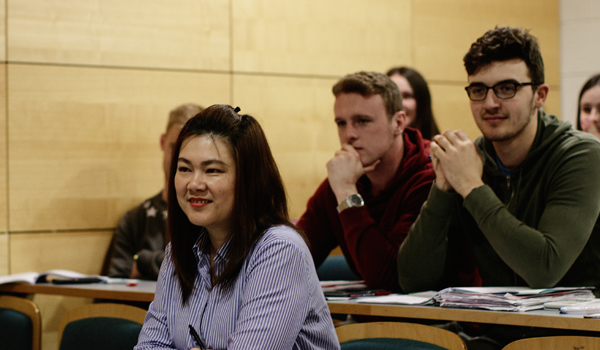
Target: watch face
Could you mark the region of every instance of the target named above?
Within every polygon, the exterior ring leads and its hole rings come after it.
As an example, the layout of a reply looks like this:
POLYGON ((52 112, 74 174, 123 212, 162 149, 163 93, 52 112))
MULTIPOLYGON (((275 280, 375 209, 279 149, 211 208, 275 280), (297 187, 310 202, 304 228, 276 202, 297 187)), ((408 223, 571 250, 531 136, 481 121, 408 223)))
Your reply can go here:
POLYGON ((351 205, 350 205, 351 207, 356 206, 361 206, 364 204, 361 196, 357 194, 354 194, 349 197, 351 205))

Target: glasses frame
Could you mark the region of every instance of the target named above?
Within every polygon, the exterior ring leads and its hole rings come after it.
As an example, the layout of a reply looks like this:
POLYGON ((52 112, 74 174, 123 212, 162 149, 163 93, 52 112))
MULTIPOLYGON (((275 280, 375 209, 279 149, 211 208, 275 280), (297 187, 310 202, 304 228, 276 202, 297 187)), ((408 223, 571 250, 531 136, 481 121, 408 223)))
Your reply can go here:
POLYGON ((490 89, 493 90, 497 98, 502 99, 509 99, 513 98, 516 94, 519 87, 531 85, 531 86, 535 86, 533 82, 529 82, 523 83, 517 81, 511 80, 505 80, 498 83, 490 87, 482 83, 478 83, 469 85, 470 86, 465 87, 465 91, 467 92, 468 96, 471 101, 477 101, 475 102, 484 101, 487 97, 487 95, 490 89), (504 85, 506 84, 511 84, 515 85, 515 89, 513 95, 509 97, 502 97, 498 96, 498 92, 496 90, 497 86, 504 85), (481 87, 486 88, 485 96, 481 99, 473 99, 469 90, 470 88, 475 87, 481 87))

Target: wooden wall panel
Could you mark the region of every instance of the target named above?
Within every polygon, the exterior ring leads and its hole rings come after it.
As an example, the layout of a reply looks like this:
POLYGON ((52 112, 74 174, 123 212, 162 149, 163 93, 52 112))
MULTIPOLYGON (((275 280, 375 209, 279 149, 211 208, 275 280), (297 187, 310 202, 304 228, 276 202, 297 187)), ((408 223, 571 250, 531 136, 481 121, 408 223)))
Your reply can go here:
POLYGON ((288 192, 291 218, 298 218, 305 210, 307 201, 326 176, 325 164, 340 146, 334 121, 333 109, 334 97, 330 90, 337 79, 325 79, 234 75, 234 103, 241 107, 242 112, 253 115, 261 124, 267 136, 288 192))
MULTIPOLYGON (((544 109, 547 113, 557 115, 561 120, 565 120, 565 118, 561 117, 561 91, 551 86, 549 94, 547 99, 544 105, 544 109)), ((572 122, 568 118, 566 121, 572 122)))
POLYGON ((415 64, 430 80, 446 81, 466 81, 466 75, 463 65, 462 58, 475 40, 497 25, 519 26, 531 29, 531 34, 538 38, 546 68, 546 81, 550 84, 559 86, 559 33, 558 0, 540 0, 524 1, 518 0, 496 1, 454 0, 445 1, 428 0, 414 0, 415 64))
POLYGON ((128 209, 143 199, 158 192, 163 185, 162 161, 158 138, 165 128, 169 110, 182 103, 193 102, 205 105, 229 102, 229 75, 132 70, 24 65, 13 65, 9 67, 10 90, 9 107, 9 157, 10 197, 9 210, 11 231, 99 228, 115 227, 119 217, 128 209))
POLYGON ((7 233, 0 233, 0 275, 5 275, 10 273, 9 268, 9 245, 10 235, 7 233))
POLYGON ((6 61, 6 0, 0 0, 0 61, 6 61))
POLYGON ((36 0, 20 0, 8 2, 8 56, 10 61, 145 67, 156 67, 182 69, 198 69, 225 70, 229 68, 229 0, 124 1, 116 0, 62 0, 58 1, 36 0))
POLYGON ((433 110, 436 121, 441 132, 448 130, 454 130, 461 129, 473 140, 481 134, 477 126, 474 121, 471 111, 468 97, 462 85, 434 84, 430 84, 430 88, 432 97, 433 110))
POLYGON ((92 232, 86 232, 11 234, 10 247, 10 273, 18 273, 34 271, 41 272, 53 269, 66 269, 88 274, 99 274, 112 236, 113 231, 96 231, 92 232))
POLYGON ((233 63, 234 71, 339 76, 361 70, 384 70, 399 63, 411 63, 411 34, 412 22, 410 1, 384 0, 363 1, 357 0, 309 0, 305 1, 283 0, 278 1, 264 0, 232 0, 233 28, 233 63))
POLYGON ((7 195, 7 130, 6 105, 6 64, 0 64, 0 233, 7 232, 8 228, 7 195))

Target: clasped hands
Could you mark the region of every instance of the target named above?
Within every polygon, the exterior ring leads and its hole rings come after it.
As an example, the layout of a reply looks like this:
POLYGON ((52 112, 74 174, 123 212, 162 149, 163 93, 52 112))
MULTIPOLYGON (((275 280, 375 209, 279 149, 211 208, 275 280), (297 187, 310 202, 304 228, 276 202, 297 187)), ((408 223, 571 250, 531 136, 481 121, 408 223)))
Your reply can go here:
POLYGON ((434 170, 436 174, 436 186, 440 189, 447 192, 453 189, 464 198, 475 188, 483 185, 482 177, 483 165, 483 161, 474 144, 462 130, 452 131, 448 130, 434 137, 431 143, 430 149, 434 170))

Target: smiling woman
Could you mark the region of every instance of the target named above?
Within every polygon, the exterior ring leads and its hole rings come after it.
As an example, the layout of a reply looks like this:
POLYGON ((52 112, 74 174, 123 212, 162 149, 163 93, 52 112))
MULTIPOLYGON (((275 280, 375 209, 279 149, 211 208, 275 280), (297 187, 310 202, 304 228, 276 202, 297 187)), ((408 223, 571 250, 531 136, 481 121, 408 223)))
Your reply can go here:
POLYGON ((168 228, 171 238, 159 277, 154 301, 150 306, 136 349, 174 348, 187 350, 199 346, 191 334, 190 327, 197 331, 200 341, 211 349, 338 349, 339 345, 328 309, 318 281, 311 255, 303 235, 289 221, 284 187, 264 134, 256 120, 248 115, 240 115, 230 106, 214 105, 195 116, 183 128, 174 149, 168 192, 169 199, 168 228))

